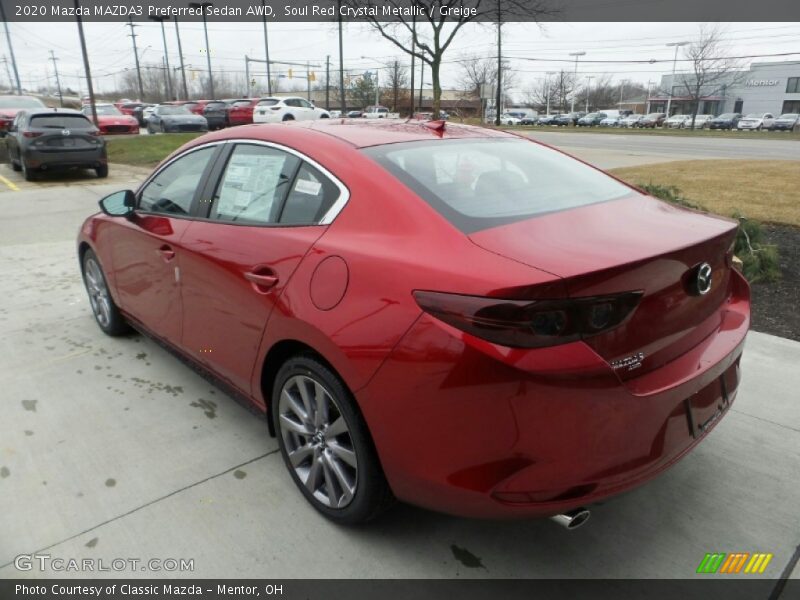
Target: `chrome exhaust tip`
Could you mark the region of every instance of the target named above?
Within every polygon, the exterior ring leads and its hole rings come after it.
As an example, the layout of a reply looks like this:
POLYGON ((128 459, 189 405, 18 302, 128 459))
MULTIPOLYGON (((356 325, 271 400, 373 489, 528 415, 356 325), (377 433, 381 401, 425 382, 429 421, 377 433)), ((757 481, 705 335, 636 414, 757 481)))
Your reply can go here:
POLYGON ((573 530, 581 526, 587 522, 590 516, 590 511, 585 508, 579 508, 566 513, 551 516, 550 519, 568 530, 573 530))

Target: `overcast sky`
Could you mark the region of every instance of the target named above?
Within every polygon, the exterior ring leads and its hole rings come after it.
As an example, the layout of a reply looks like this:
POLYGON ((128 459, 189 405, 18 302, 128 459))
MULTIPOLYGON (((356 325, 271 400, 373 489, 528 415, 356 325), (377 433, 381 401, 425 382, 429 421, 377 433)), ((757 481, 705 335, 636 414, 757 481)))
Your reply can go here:
MULTIPOLYGON (((517 91, 526 88, 547 72, 575 68, 569 52, 586 51, 578 67, 579 77, 611 75, 616 79, 630 79, 644 83, 658 81, 661 75, 671 71, 673 52, 665 43, 695 39, 701 27, 700 23, 550 23, 540 26, 529 23, 512 23, 504 26, 504 52, 516 73, 517 91), (652 64, 632 64, 588 61, 650 60, 665 61, 652 64)), ((23 87, 34 89, 48 81, 54 86, 52 64, 47 61, 51 48, 57 56, 63 86, 75 88, 83 74, 77 28, 73 22, 61 23, 9 23, 23 87)), ((333 69, 338 61, 338 39, 335 25, 322 23, 270 23, 269 28, 271 59, 324 64, 326 55, 330 55, 333 69)), ((736 56, 798 52, 794 56, 745 59, 743 63, 767 61, 800 60, 800 23, 718 23, 729 46, 729 53, 736 56)), ((101 91, 113 88, 115 78, 135 65, 128 25, 121 23, 84 23, 95 86, 101 91)), ((244 71, 244 56, 264 58, 262 25, 258 22, 228 23, 211 22, 209 32, 213 70, 244 71)), ((345 66, 356 71, 372 69, 396 57, 407 62, 409 58, 365 24, 346 24, 344 46, 345 66)), ((496 56, 496 33, 493 25, 470 24, 461 31, 446 55, 443 70, 443 87, 456 87, 462 70, 458 60, 468 56, 496 56)), ((140 59, 143 64, 161 64, 163 45, 159 23, 145 22, 136 28, 140 59)), ((180 25, 184 59, 187 65, 206 70, 202 24, 185 22, 180 25)), ((174 24, 167 22, 167 41, 171 66, 179 65, 174 24)), ((8 54, 7 40, 3 34, 1 53, 8 54)), ((6 70, 1 68, 0 80, 7 81, 6 70)))

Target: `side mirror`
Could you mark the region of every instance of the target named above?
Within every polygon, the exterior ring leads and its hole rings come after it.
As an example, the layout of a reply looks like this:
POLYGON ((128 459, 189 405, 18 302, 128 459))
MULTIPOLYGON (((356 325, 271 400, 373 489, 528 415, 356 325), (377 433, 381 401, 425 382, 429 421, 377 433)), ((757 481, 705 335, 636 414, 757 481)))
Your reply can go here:
POLYGON ((109 195, 99 201, 99 205, 103 213, 110 216, 119 217, 124 217, 128 218, 133 215, 136 201, 134 192, 130 190, 124 190, 109 195))

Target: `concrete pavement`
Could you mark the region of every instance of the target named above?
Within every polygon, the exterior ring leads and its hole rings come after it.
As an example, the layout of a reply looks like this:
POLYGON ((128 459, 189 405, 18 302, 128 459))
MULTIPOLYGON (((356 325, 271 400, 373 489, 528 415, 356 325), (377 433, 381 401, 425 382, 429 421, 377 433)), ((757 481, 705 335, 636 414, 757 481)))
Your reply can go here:
MULTIPOLYGON (((0 262, 4 293, 0 297, 0 526, 0 577, 81 576, 77 573, 17 571, 12 562, 17 555, 38 552, 61 558, 83 558, 194 559, 194 571, 169 576, 232 577, 692 577, 705 552, 772 552, 775 557, 764 576, 778 577, 800 542, 800 486, 796 465, 800 464, 799 343, 751 332, 743 362, 743 383, 732 411, 694 452, 651 484, 593 509, 589 525, 570 533, 547 521, 495 522, 464 520, 401 505, 369 527, 350 529, 332 526, 310 508, 295 489, 264 423, 150 340, 138 335, 120 339, 105 338, 93 321, 78 272, 73 238, 82 219, 96 209, 97 198, 119 187, 118 183, 95 185, 43 186, 0 195, 0 262)), ((110 576, 152 576, 158 573, 125 570, 110 576)))

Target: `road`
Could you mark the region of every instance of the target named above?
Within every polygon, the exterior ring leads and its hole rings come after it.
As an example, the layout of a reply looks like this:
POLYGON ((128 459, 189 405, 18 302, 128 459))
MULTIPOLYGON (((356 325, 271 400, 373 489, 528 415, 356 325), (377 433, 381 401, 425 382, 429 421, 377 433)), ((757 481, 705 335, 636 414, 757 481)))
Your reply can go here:
POLYGON ((788 140, 757 139, 755 133, 752 139, 715 137, 705 137, 592 133, 570 133, 537 129, 514 131, 556 147, 603 168, 610 168, 662 162, 701 159, 796 160, 800 154, 800 142, 788 140))
MULTIPOLYGON (((0 527, 0 578, 80 575, 76 573, 18 572, 12 564, 16 555, 37 552, 65 558, 194 559, 194 572, 169 575, 209 577, 456 577, 691 578, 706 552, 771 552, 775 556, 764 577, 779 577, 800 542, 800 479, 796 476, 800 457, 800 370, 800 343, 751 332, 743 360, 743 380, 735 406, 693 453, 649 485, 596 507, 587 526, 569 533, 547 520, 500 522, 465 520, 401 505, 370 526, 352 529, 334 526, 315 513, 296 491, 264 423, 148 339, 139 335, 118 339, 106 338, 94 323, 79 276, 74 240, 79 225, 101 196, 119 187, 120 182, 100 184, 88 175, 82 183, 39 185, 0 195, 0 261, 4 292, 0 297, 0 527)), ((112 576, 153 575, 126 571, 112 576)))

